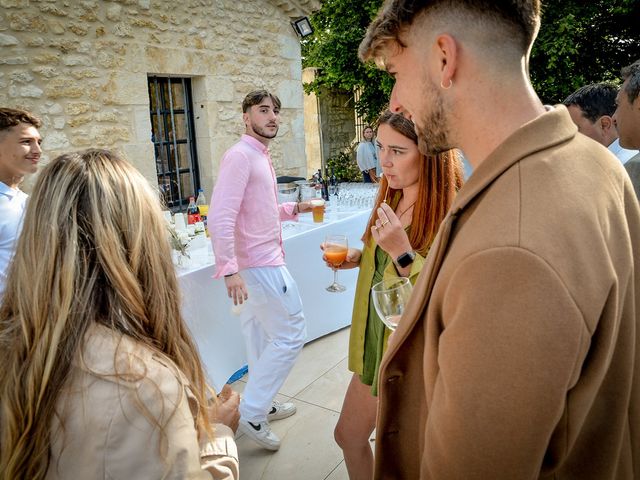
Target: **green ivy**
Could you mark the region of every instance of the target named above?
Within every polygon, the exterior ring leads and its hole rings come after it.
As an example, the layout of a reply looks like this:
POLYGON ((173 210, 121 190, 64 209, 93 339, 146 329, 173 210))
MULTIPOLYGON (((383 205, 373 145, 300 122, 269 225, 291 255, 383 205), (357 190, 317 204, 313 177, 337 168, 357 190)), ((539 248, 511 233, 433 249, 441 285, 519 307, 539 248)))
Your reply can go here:
POLYGON ((327 170, 329 174, 333 171, 334 174, 339 182, 357 182, 362 180, 362 174, 355 160, 355 148, 357 148, 357 142, 344 151, 332 157, 327 160, 327 170))
MULTIPOLYGON (((604 81, 618 81, 621 68, 640 58, 640 40, 639 36, 640 0, 543 0, 542 26, 532 51, 530 70, 533 84, 540 98, 546 103, 559 103, 571 92, 588 83, 604 81)), ((302 41, 303 66, 319 68, 316 81, 305 85, 305 91, 319 93, 323 86, 349 91, 360 89, 361 95, 355 106, 357 112, 369 123, 373 123, 388 102, 394 79, 371 64, 363 65, 358 58, 357 51, 367 27, 382 5, 382 0, 323 0, 320 10, 310 17, 315 33, 302 41)))

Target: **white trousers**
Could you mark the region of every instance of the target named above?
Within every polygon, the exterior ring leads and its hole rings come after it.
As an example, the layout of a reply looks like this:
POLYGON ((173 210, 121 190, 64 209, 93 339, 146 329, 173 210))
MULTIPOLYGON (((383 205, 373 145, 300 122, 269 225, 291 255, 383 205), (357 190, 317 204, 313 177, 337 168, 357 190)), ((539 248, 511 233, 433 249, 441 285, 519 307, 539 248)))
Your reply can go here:
POLYGON ((240 314, 241 325, 247 351, 249 376, 240 405, 240 413, 243 419, 256 423, 265 421, 273 399, 283 384, 305 342, 307 333, 302 308, 302 304, 296 283, 285 266, 276 267, 257 267, 240 271, 248 291, 248 299, 240 314))

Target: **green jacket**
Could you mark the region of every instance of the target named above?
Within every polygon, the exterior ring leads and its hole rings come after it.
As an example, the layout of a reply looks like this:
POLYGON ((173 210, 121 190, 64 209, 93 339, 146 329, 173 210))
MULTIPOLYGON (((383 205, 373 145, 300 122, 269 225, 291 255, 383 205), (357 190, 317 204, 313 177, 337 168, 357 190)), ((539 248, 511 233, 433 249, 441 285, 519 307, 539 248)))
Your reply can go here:
MULTIPOLYGON (((373 277, 375 270, 375 252, 377 245, 372 238, 369 243, 363 249, 360 261, 360 269, 356 286, 349 345, 349 353, 348 366, 349 370, 359 375, 363 374, 363 364, 365 335, 373 277)), ((414 284, 424 264, 424 257, 416 253, 409 276, 410 282, 414 284)), ((399 277, 394 262, 390 262, 384 273, 384 278, 399 277)), ((386 342, 391 331, 386 328, 385 333, 385 350, 386 342)))

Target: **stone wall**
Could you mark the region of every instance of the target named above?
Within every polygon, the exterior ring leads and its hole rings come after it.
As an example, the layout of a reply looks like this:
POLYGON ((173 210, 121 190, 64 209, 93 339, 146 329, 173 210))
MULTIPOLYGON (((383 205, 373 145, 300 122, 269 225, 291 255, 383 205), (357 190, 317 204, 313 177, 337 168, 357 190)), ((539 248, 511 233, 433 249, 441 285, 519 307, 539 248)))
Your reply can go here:
MULTIPOLYGON (((319 100, 318 96, 313 92, 304 96, 304 116, 305 138, 305 146, 308 177, 321 168, 322 156, 322 133, 320 130, 320 123, 319 100)), ((311 83, 315 78, 316 72, 316 68, 304 68, 302 75, 302 79, 303 83, 311 83)))
MULTIPOLYGON (((305 95, 304 104, 304 111, 307 169, 310 175, 319 169, 330 158, 346 150, 350 145, 356 141, 356 132, 354 102, 354 95, 352 93, 324 88, 319 95, 312 93, 305 95)), ((305 68, 302 75, 303 83, 310 83, 315 79, 316 69, 312 68, 305 68)))
POLYGON ((151 182, 156 183, 147 86, 147 75, 191 77, 197 149, 202 185, 210 195, 222 153, 243 133, 240 103, 247 92, 256 88, 266 88, 276 93, 283 102, 281 130, 271 149, 276 173, 306 176, 302 84, 299 40, 289 23, 292 17, 311 13, 300 9, 318 8, 318 0, 291 2, 283 0, 118 0, 0 0, 0 105, 25 108, 42 117, 45 161, 62 152, 93 146, 120 148, 151 182))
POLYGON ((320 113, 323 143, 323 156, 325 160, 336 155, 344 150, 352 144, 355 138, 355 118, 353 93, 326 89, 321 92, 320 99, 320 113))

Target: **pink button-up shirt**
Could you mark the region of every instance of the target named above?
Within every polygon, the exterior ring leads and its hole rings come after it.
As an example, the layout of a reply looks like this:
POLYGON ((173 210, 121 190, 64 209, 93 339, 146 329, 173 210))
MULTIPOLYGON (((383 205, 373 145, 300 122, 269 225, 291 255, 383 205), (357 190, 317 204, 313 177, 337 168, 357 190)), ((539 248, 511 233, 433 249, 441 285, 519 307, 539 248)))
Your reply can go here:
POLYGON ((216 261, 214 279, 251 267, 274 266, 284 265, 284 256, 281 233, 281 220, 297 220, 297 216, 294 212, 295 202, 277 204, 277 190, 275 174, 267 147, 251 136, 244 134, 240 141, 228 150, 222 158, 218 177, 213 193, 208 218, 208 226, 216 261))

